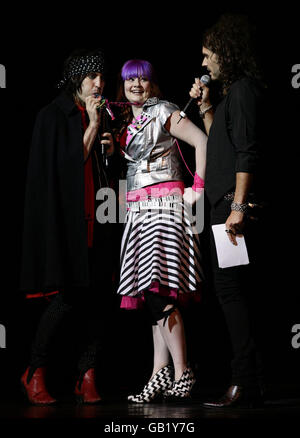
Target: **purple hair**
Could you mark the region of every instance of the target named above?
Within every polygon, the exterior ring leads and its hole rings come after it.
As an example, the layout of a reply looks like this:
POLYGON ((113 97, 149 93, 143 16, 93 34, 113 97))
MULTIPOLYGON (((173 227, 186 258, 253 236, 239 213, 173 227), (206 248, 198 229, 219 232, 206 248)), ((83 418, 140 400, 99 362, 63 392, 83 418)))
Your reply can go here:
POLYGON ((151 82, 157 82, 156 80, 156 76, 152 65, 147 61, 138 59, 134 59, 126 62, 123 66, 121 72, 121 76, 123 80, 125 80, 131 77, 135 78, 136 77, 144 76, 151 82))

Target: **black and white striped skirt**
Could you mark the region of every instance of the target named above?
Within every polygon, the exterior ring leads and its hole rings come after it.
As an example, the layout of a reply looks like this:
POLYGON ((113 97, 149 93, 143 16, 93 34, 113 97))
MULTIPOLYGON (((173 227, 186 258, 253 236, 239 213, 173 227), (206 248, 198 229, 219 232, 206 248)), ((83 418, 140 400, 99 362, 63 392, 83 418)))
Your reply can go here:
POLYGON ((203 277, 201 266, 201 259, 199 234, 193 234, 193 228, 187 215, 183 211, 183 207, 181 211, 177 211, 165 209, 150 209, 137 212, 127 211, 126 222, 121 247, 121 265, 120 282, 117 294, 136 298, 154 282, 158 282, 163 286, 178 290, 179 293, 196 292, 203 277))

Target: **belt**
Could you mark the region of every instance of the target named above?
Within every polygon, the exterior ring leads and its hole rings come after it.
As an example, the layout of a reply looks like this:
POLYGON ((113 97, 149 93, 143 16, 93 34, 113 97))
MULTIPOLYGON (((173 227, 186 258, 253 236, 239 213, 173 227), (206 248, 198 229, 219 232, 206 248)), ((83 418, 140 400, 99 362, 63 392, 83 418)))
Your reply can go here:
POLYGON ((140 210, 157 209, 173 210, 180 211, 182 208, 182 196, 175 195, 173 196, 169 196, 158 198, 153 198, 141 201, 131 202, 127 202, 127 210, 134 212, 139 212, 140 210))

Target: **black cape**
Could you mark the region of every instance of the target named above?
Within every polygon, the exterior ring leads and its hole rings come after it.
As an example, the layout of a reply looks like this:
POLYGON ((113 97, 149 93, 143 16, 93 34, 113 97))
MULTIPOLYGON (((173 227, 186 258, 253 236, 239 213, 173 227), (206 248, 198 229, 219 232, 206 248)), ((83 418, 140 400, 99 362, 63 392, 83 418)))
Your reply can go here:
POLYGON ((64 92, 38 113, 34 129, 29 159, 25 200, 23 240, 23 250, 21 262, 20 289, 34 293, 51 291, 67 286, 88 287, 89 281, 87 234, 84 213, 84 179, 83 132, 80 112, 72 100, 64 92))

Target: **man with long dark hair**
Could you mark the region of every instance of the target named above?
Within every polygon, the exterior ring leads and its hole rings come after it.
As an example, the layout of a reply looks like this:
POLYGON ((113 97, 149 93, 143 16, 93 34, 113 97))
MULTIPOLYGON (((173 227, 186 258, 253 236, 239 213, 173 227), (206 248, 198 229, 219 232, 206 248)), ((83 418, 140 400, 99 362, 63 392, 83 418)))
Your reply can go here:
POLYGON ((220 81, 222 88, 222 99, 214 111, 209 96, 209 88, 197 78, 190 92, 191 97, 198 98, 199 112, 208 135, 205 189, 211 208, 211 225, 225 224, 224 229, 232 245, 237 245, 237 236, 244 233, 248 248, 250 264, 223 268, 219 267, 212 229, 210 243, 211 247, 214 284, 218 299, 224 313, 232 345, 233 354, 231 383, 227 392, 221 399, 203 404, 207 407, 226 407, 244 405, 250 406, 261 402, 260 384, 262 377, 261 364, 254 339, 246 293, 251 283, 253 266, 255 259, 255 228, 248 218, 250 196, 257 187, 261 138, 260 112, 262 108, 263 87, 255 55, 254 34, 251 25, 245 16, 227 14, 221 17, 217 23, 205 32, 203 40, 203 64, 209 72, 212 81, 220 81))
MULTIPOLYGON (((114 148, 112 136, 108 131, 104 114, 98 107, 103 105, 102 93, 104 86, 105 65, 102 50, 80 50, 72 53, 65 62, 62 80, 59 85, 63 90, 53 101, 39 112, 35 125, 29 159, 25 205, 22 267, 21 272, 21 288, 29 296, 52 296, 50 303, 41 317, 33 344, 29 364, 21 380, 23 388, 29 401, 34 404, 51 404, 56 401, 48 392, 45 382, 45 374, 52 342, 69 312, 77 312, 76 324, 80 329, 82 341, 75 394, 82 403, 94 403, 101 400, 95 384, 95 371, 106 328, 105 316, 110 313, 112 266, 112 234, 111 223, 101 224, 96 220, 96 193, 99 189, 110 185, 110 171, 106 164, 106 157, 112 153, 114 148), (102 147, 107 148, 106 155, 102 147)), ((62 361, 59 355, 56 359, 61 367, 62 361)))

